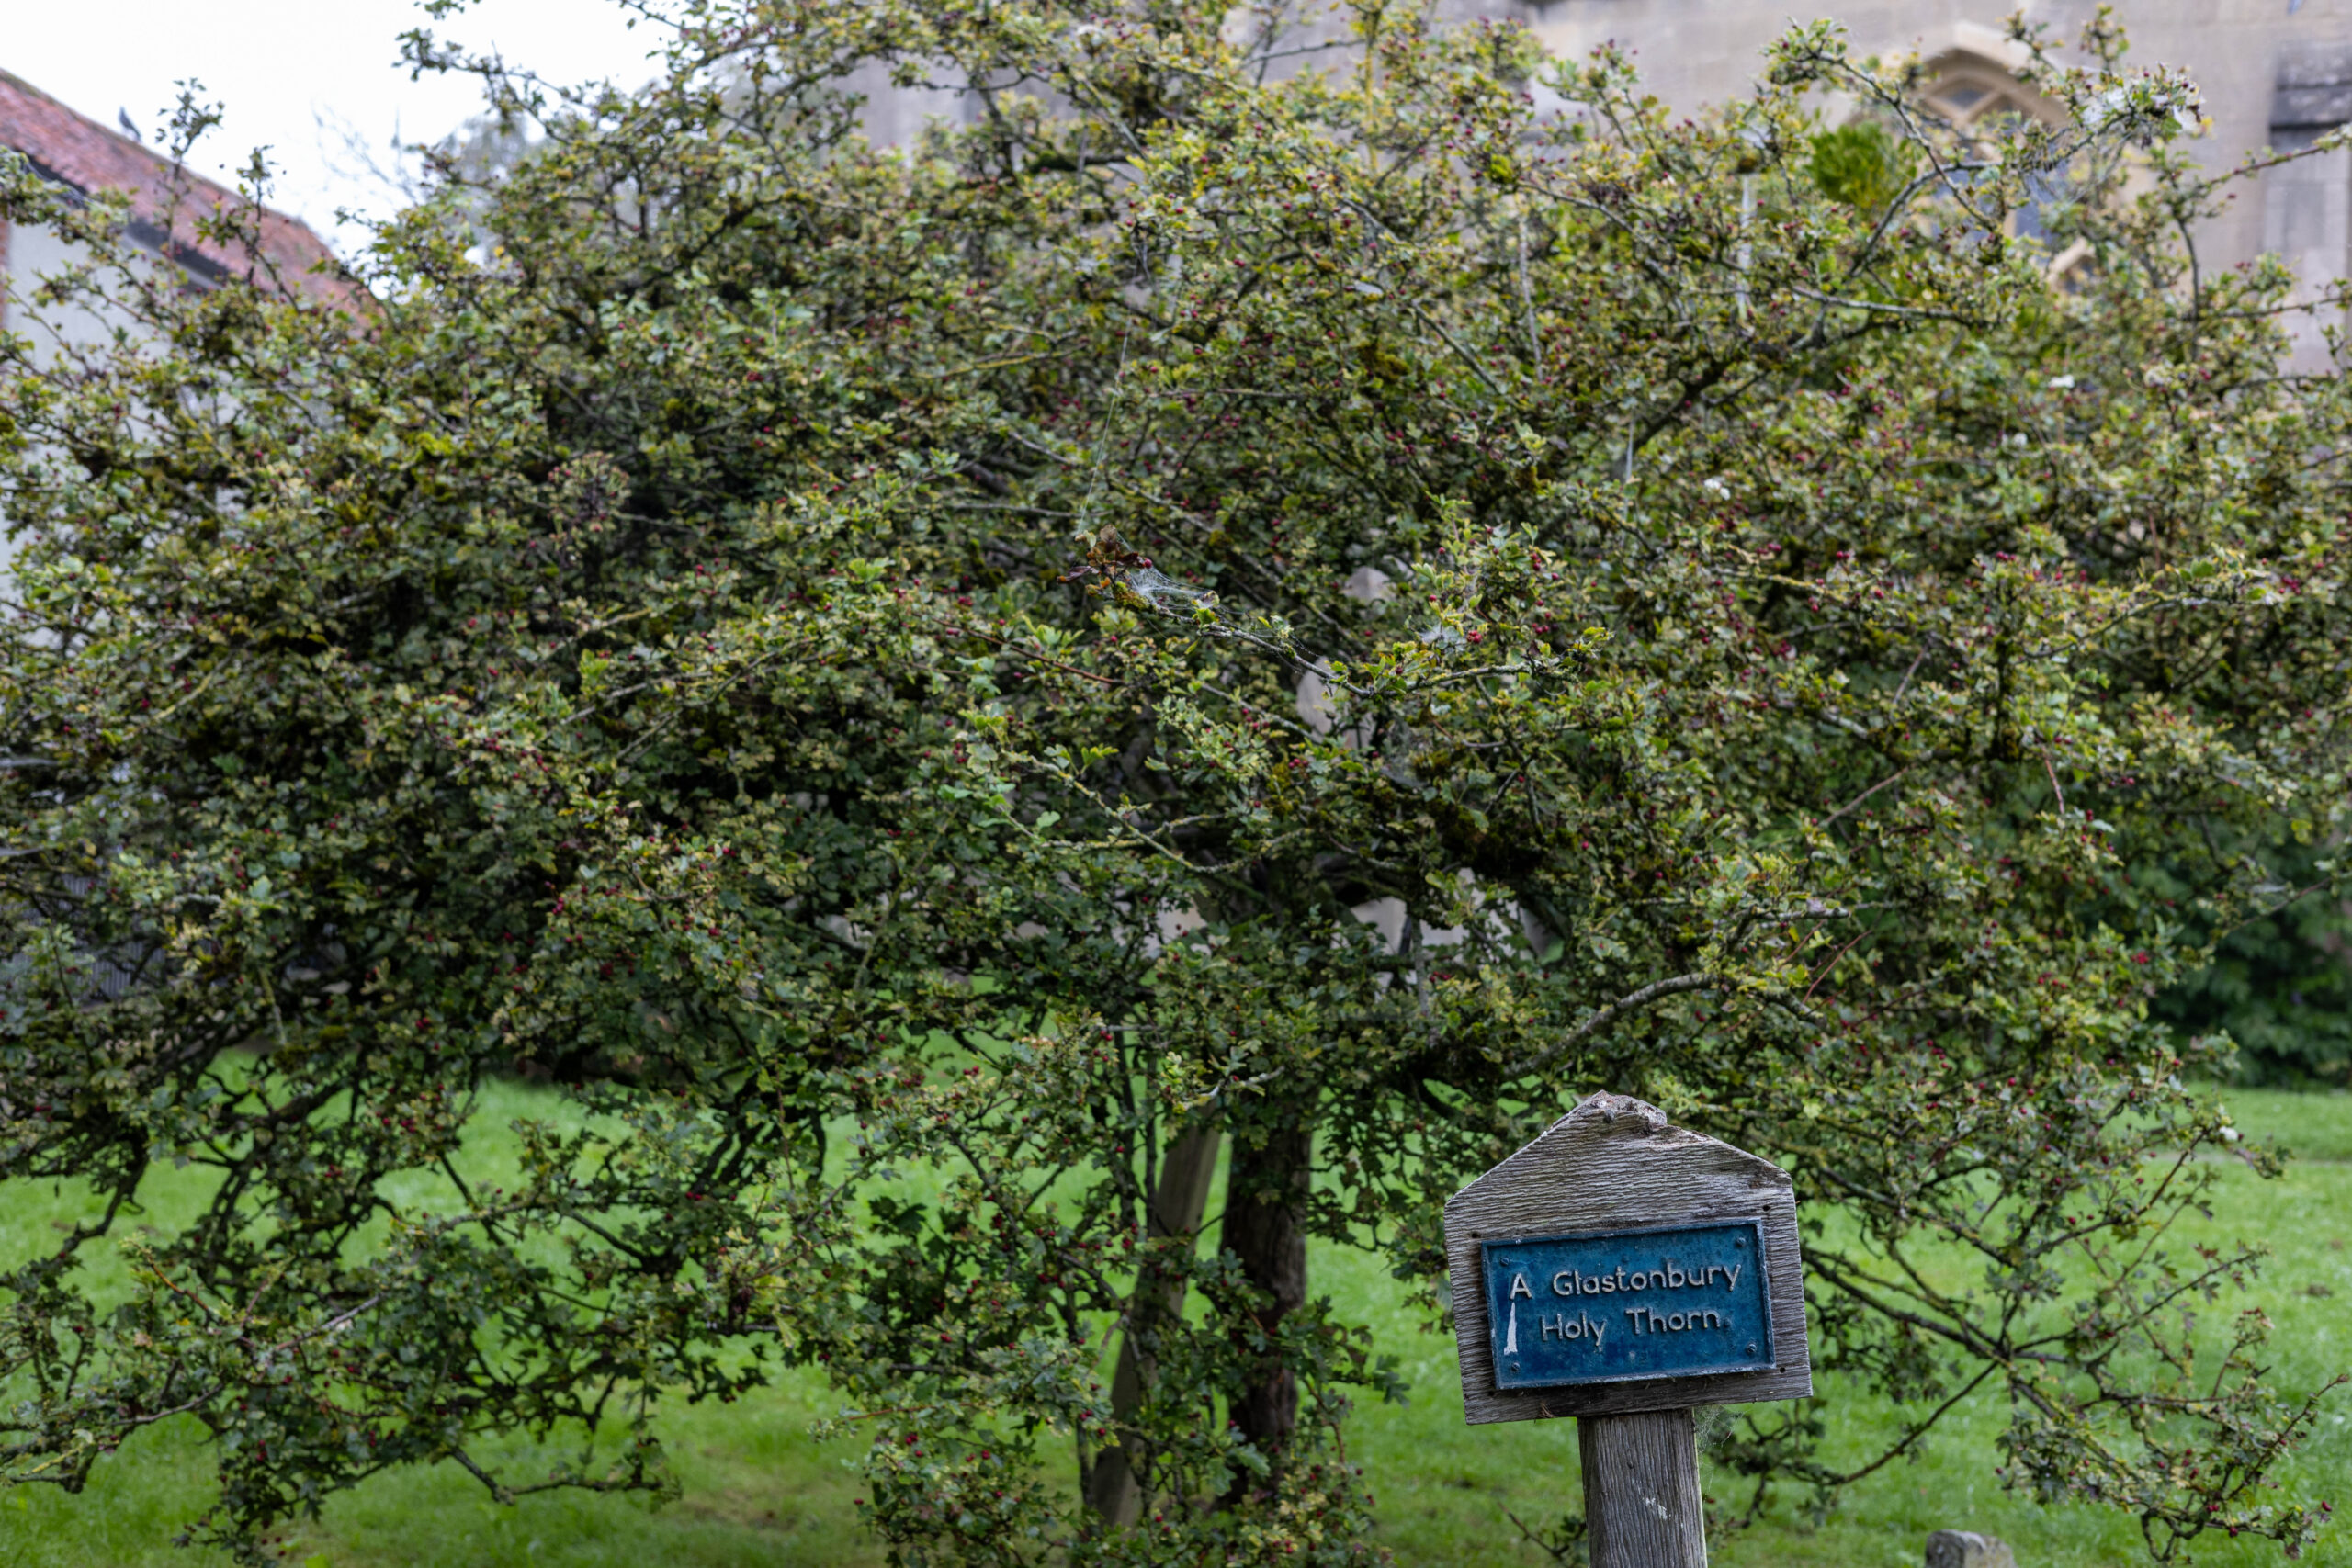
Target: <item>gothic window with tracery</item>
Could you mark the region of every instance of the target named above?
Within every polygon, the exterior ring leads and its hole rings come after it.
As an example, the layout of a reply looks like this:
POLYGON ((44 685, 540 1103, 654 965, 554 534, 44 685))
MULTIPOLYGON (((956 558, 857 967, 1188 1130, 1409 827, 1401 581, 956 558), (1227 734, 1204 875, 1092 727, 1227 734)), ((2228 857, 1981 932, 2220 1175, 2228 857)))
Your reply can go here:
MULTIPOLYGON (((1995 62, 1957 51, 1930 62, 1926 103, 1953 129, 1972 141, 1991 146, 2026 123, 2062 124, 2064 117, 2056 107, 1995 62)), ((2053 244, 2043 214, 2044 206, 2059 197, 2053 183, 2037 176, 2028 181, 2028 200, 2011 209, 2005 229, 2012 236, 2053 244)), ((2088 253, 2078 244, 2057 249, 2051 261, 2051 276, 2063 285, 2085 262, 2088 253)))

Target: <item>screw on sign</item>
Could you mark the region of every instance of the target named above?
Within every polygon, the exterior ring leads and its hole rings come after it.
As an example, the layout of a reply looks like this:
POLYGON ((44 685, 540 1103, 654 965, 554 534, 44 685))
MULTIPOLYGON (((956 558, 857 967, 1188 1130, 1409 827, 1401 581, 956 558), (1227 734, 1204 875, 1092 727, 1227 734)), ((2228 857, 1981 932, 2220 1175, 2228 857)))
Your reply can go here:
POLYGON ((1692 1420, 1693 1406, 1795 1398, 1812 1393, 1792 1179, 1771 1162, 1671 1124, 1658 1109, 1629 1097, 1599 1093, 1457 1194, 1445 1204, 1446 1244, 1467 1420, 1472 1423, 1577 1416, 1592 1568, 1702 1568, 1707 1557, 1692 1420))

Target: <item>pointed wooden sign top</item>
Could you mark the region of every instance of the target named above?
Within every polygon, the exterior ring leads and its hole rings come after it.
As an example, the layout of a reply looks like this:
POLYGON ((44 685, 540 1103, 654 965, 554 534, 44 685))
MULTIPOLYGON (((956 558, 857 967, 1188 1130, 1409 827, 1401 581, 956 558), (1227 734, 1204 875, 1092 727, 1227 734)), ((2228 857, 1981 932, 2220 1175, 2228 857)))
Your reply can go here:
POLYGON ((1556 1416, 1608 1415, 1803 1397, 1812 1393, 1795 1207, 1790 1176, 1771 1162, 1669 1122, 1664 1112, 1636 1098, 1594 1094, 1535 1139, 1457 1193, 1445 1205, 1445 1236, 1467 1420, 1473 1424, 1556 1416))

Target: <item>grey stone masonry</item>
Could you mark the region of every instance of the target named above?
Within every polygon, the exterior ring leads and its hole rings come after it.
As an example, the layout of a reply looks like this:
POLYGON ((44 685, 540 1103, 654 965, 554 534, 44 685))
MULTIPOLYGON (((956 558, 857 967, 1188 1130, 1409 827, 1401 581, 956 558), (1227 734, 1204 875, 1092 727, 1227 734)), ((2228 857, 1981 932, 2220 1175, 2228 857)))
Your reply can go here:
POLYGON ((1997 1538, 1972 1531, 1944 1529, 1929 1536, 1925 1551, 1925 1568, 2018 1568, 2010 1547, 1997 1538))

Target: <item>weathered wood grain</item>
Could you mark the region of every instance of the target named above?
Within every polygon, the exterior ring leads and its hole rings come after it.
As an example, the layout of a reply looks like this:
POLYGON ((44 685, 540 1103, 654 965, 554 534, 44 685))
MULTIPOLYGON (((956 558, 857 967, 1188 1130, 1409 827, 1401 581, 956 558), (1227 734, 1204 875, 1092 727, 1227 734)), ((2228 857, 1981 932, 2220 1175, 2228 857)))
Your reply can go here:
POLYGON ((1586 1416, 1578 1421, 1579 1454, 1591 1568, 1705 1568, 1704 1507, 1699 1480, 1692 1413, 1685 1409, 1609 1416, 1586 1416))
POLYGON ((1670 1123, 1658 1109, 1630 1097, 1600 1093, 1588 1099, 1533 1141, 1454 1195, 1445 1205, 1445 1237, 1467 1421, 1474 1424, 1546 1417, 1684 1409, 1690 1406, 1802 1397, 1812 1393, 1794 1200, 1790 1176, 1771 1162, 1670 1123), (1650 1380, 1506 1393, 1496 1389, 1478 1247, 1483 1240, 1748 1218, 1761 1221, 1777 1367, 1765 1371, 1650 1380))

